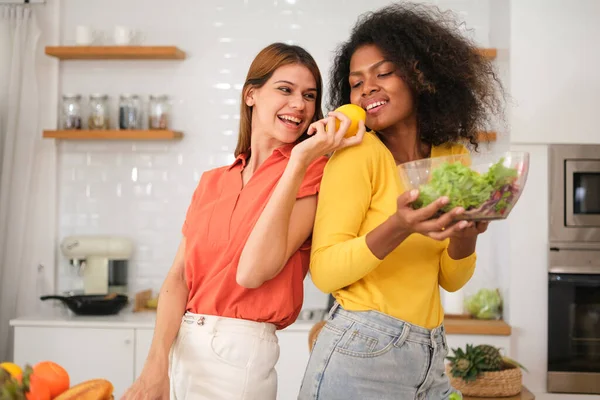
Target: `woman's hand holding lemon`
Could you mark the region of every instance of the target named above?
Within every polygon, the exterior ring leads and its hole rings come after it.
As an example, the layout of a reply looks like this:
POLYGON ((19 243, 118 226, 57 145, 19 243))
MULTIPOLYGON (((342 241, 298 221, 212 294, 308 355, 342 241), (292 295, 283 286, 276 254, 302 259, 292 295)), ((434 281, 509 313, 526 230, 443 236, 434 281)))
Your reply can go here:
MULTIPOLYGON (((337 108, 335 111, 343 114, 348 117, 351 121, 350 125, 347 130, 345 136, 346 138, 354 136, 358 133, 359 127, 359 121, 365 122, 366 118, 366 111, 361 107, 354 104, 346 104, 337 108)), ((337 131, 340 127, 340 120, 336 120, 336 124, 335 128, 337 131)))
POLYGON ((327 117, 321 120, 315 122, 310 125, 307 132, 311 137, 295 146, 291 153, 295 154, 308 164, 309 164, 317 158, 343 148, 360 144, 366 131, 364 121, 359 112, 352 111, 352 107, 362 110, 362 108, 352 105, 347 105, 346 109, 339 108, 335 111, 329 113, 327 117))

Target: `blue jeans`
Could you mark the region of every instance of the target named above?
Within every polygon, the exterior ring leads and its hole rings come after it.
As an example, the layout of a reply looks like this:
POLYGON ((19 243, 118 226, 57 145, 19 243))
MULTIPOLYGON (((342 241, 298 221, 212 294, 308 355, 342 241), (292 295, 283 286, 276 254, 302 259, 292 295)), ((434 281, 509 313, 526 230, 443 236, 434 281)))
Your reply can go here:
POLYGON ((416 400, 446 400, 454 391, 446 375, 444 362, 448 349, 443 326, 430 330, 416 326, 376 311, 346 311, 336 303, 330 312, 328 320, 319 334, 312 351, 299 394, 298 400, 320 399, 325 400, 373 399, 416 400))

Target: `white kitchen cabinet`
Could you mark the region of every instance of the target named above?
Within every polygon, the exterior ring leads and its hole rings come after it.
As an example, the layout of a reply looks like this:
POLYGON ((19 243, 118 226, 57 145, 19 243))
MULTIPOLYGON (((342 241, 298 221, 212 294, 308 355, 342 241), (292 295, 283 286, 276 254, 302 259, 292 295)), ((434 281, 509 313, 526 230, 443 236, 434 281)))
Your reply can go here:
MULTIPOLYGON (((104 378, 112 382, 115 388, 114 395, 117 400, 141 373, 150 348, 156 316, 152 313, 122 313, 116 316, 95 317, 66 316, 60 313, 54 316, 35 316, 18 318, 10 321, 10 325, 14 328, 14 360, 18 365, 33 364, 45 360, 54 361, 66 368, 70 375, 72 385, 89 379, 104 378)), ((308 334, 315 321, 299 321, 285 329, 277 332, 280 346, 280 357, 276 368, 278 375, 278 393, 277 400, 296 400, 309 357, 308 342, 308 334)), ((488 344, 504 349, 506 354, 510 355, 511 336, 471 334, 449 334, 447 337, 449 348, 463 347, 467 344, 488 344)))
POLYGON ((121 396, 131 384, 134 376, 134 329, 98 328, 20 326, 15 328, 14 360, 18 365, 33 364, 46 360, 56 362, 67 370, 70 376, 72 385, 91 379, 103 378, 109 380, 114 386, 115 399, 121 396))
POLYGON ((141 373, 149 351, 150 349, 153 336, 153 329, 135 329, 135 357, 134 376, 136 380, 141 373))
POLYGON ((277 400, 296 400, 298 395, 301 383, 309 357, 308 340, 308 328, 301 330, 284 330, 278 333, 280 349, 280 357, 276 367, 278 378, 278 391, 277 400))

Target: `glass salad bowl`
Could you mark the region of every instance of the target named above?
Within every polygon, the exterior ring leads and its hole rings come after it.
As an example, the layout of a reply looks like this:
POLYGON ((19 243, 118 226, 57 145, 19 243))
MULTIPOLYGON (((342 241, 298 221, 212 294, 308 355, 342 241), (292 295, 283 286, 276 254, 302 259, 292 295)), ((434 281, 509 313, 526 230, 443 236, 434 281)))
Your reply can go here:
POLYGON ((419 197, 411 204, 415 210, 426 206, 441 196, 447 196, 450 201, 439 213, 447 212, 456 207, 463 207, 466 211, 461 215, 456 217, 456 220, 485 221, 506 219, 517 202, 526 184, 529 167, 529 153, 525 152, 511 151, 499 154, 483 154, 473 153, 461 154, 417 160, 399 165, 398 170, 401 182, 406 190, 419 189, 419 197))

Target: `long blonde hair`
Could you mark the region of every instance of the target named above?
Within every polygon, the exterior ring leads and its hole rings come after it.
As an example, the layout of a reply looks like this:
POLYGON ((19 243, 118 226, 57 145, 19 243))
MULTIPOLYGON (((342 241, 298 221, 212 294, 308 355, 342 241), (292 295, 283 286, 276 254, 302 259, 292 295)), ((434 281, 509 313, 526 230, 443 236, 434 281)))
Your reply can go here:
MULTIPOLYGON (((239 132, 238 141, 235 152, 235 156, 249 152, 251 141, 251 131, 252 107, 247 105, 245 99, 249 90, 253 88, 258 88, 262 87, 279 67, 291 64, 299 64, 305 66, 312 74, 316 82, 317 92, 315 103, 315 114, 312 121, 313 122, 323 118, 321 106, 322 100, 322 80, 320 71, 313 57, 305 50, 299 46, 282 43, 273 43, 259 52, 253 61, 249 69, 242 91, 239 132)), ((306 139, 306 133, 305 131, 299 139, 299 141, 306 139)))

